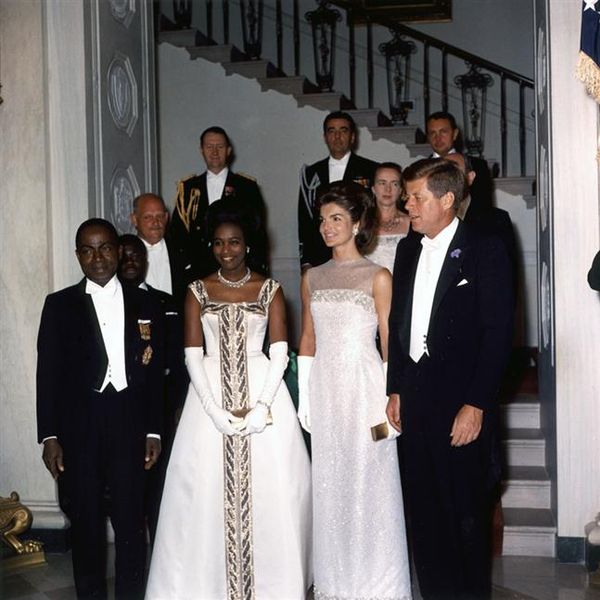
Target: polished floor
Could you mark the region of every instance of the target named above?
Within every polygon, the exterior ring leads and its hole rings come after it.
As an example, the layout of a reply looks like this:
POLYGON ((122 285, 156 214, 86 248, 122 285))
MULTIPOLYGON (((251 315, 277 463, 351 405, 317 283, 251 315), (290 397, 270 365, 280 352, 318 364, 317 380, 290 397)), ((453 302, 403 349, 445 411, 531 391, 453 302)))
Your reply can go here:
MULTIPOLYGON (((558 564, 553 559, 521 557, 503 557, 495 560, 494 571, 494 589, 493 600, 600 600, 600 588, 589 587, 587 573, 582 565, 558 564)), ((70 554, 47 554, 47 565, 28 568, 8 574, 3 572, 0 581, 0 598, 7 600, 70 600, 75 598, 71 570, 70 554)))

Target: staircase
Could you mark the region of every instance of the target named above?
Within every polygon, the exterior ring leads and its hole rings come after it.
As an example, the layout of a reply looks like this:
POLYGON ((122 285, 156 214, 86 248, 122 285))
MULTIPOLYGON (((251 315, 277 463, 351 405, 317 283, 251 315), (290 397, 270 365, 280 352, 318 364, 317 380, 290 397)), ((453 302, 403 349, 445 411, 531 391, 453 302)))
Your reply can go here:
POLYGON ((502 444, 504 469, 502 487, 502 504, 504 520, 503 547, 503 555, 510 555, 554 557, 556 530, 551 509, 551 481, 546 470, 545 453, 546 449, 545 440, 540 425, 540 403, 537 395, 536 374, 536 365, 527 368, 525 377, 516 394, 508 394, 502 406, 501 418, 503 434, 502 444))
POLYGON ((274 64, 267 60, 247 60, 243 52, 232 44, 220 45, 214 44, 208 45, 205 36, 194 30, 177 30, 159 32, 158 41, 186 48, 192 60, 199 58, 221 64, 228 75, 237 74, 250 79, 257 79, 263 91, 274 90, 294 97, 299 107, 308 106, 329 112, 343 110, 351 114, 358 127, 367 128, 375 140, 384 138, 393 143, 406 145, 412 157, 424 157, 432 153, 429 144, 425 143, 425 135, 420 128, 412 125, 402 126, 393 126, 389 118, 378 109, 356 109, 350 100, 343 94, 336 92, 321 92, 316 85, 303 76, 287 76, 280 72, 274 64))

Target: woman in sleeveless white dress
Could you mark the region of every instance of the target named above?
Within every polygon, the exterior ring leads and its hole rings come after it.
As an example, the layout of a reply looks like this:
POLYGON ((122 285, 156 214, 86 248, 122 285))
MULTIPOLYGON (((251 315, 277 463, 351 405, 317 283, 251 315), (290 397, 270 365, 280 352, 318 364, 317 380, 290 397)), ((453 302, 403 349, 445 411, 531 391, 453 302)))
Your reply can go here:
POLYGON ((379 164, 374 175, 374 184, 371 189, 374 195, 377 212, 377 230, 374 242, 370 244, 369 249, 364 255, 372 261, 386 268, 393 274, 393 269, 397 245, 408 233, 410 226, 410 220, 408 216, 401 208, 401 167, 395 163, 387 162, 379 164))
POLYGON ((186 301, 186 357, 191 383, 169 462, 149 576, 146 599, 156 600, 211 599, 219 600, 286 599, 303 600, 312 582, 311 549, 311 506, 310 463, 289 393, 281 379, 287 360, 284 299, 278 283, 250 271, 245 265, 246 247, 241 224, 224 222, 215 229, 213 248, 221 269, 215 274, 191 284, 186 301), (271 343, 269 360, 262 351, 267 326, 271 343))
POLYGON ((401 485, 394 432, 386 421, 385 367, 376 345, 376 334, 379 328, 384 358, 387 354, 387 322, 391 297, 391 274, 360 255, 359 249, 366 246, 372 233, 373 209, 369 195, 357 184, 335 184, 320 200, 321 234, 334 253, 332 260, 305 273, 302 280, 303 322, 299 361, 300 422, 312 434, 314 593, 316 600, 381 598, 407 600, 411 597, 401 485), (371 427, 382 424, 388 430, 389 438, 374 442, 371 427))

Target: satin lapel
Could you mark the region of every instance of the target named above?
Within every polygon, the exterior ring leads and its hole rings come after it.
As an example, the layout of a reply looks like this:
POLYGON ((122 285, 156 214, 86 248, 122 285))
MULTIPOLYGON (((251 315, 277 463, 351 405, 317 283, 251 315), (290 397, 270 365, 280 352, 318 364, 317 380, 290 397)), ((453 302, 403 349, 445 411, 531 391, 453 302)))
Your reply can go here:
POLYGON ((412 309, 415 279, 419 258, 422 250, 422 246, 420 242, 422 236, 416 234, 412 242, 411 252, 407 260, 406 279, 401 289, 404 297, 403 310, 401 317, 402 328, 400 334, 402 346, 409 349, 412 309))
POLYGON ((204 216, 209 205, 207 186, 207 175, 206 171, 200 175, 200 196, 198 210, 196 214, 204 216))
POLYGON ((467 249, 467 242, 464 223, 460 222, 457 230, 449 246, 437 284, 432 307, 431 320, 433 319, 440 304, 445 294, 449 288, 456 279, 458 273, 462 267, 467 249))
POLYGON ((88 340, 90 345, 95 349, 99 357, 104 357, 105 361, 108 360, 100 327, 92 299, 91 295, 85 292, 86 284, 85 277, 78 286, 78 292, 79 304, 81 311, 80 315, 81 319, 81 327, 76 329, 81 332, 82 339, 88 340))

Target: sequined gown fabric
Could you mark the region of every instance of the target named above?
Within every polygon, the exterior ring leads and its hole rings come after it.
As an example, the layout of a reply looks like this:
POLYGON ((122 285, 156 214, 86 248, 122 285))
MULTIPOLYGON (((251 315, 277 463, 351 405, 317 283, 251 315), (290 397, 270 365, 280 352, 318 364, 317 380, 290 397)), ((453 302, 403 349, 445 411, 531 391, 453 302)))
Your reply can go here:
MULTIPOLYGON (((244 437, 220 435, 204 411, 192 385, 190 386, 169 462, 149 576, 146 598, 154 600, 202 600, 303 599, 312 582, 311 537, 311 496, 310 463, 293 404, 286 386, 281 383, 271 408, 273 423, 261 433, 244 437)), ((255 303, 227 303, 211 301, 201 280, 189 285, 202 308, 202 321, 206 351, 205 366, 215 402, 229 409, 253 406, 260 395, 270 363, 262 351, 270 304, 279 284, 267 278, 255 303)))
POLYGON ((393 269, 395 260, 396 250, 399 241, 406 237, 406 233, 402 233, 398 234, 382 234, 377 236, 375 245, 371 252, 366 255, 368 259, 377 264, 388 269, 393 275, 393 269))
POLYGON ((381 268, 365 258, 344 262, 330 261, 307 272, 310 295, 310 308, 316 336, 316 350, 309 381, 312 444, 314 573, 316 599, 384 599, 407 600, 411 597, 402 496, 396 444, 393 440, 372 441, 370 427, 385 420, 386 397, 383 364, 376 347, 377 317, 372 294, 373 276, 381 268))

